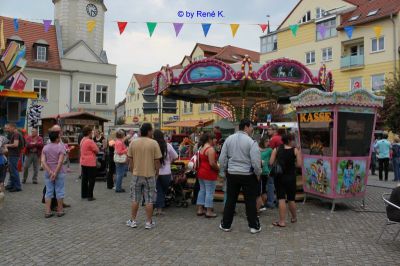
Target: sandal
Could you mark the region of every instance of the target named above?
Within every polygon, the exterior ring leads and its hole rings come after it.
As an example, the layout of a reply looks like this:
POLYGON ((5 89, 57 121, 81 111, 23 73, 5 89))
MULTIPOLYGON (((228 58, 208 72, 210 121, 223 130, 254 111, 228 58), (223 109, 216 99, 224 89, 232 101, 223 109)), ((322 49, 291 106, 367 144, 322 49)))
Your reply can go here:
POLYGON ((203 216, 207 214, 204 212, 200 213, 197 213, 197 216, 203 216))
POLYGON ((216 218, 218 215, 214 213, 210 215, 205 214, 205 218, 216 218))
POLYGON ((51 213, 45 213, 45 218, 49 218, 53 216, 55 214, 51 213))
POLYGON ((291 218, 291 223, 296 223, 297 222, 297 218, 291 218))
POLYGON ((273 222, 272 225, 278 227, 283 227, 281 228, 286 227, 286 225, 282 225, 278 223, 280 222, 273 222))

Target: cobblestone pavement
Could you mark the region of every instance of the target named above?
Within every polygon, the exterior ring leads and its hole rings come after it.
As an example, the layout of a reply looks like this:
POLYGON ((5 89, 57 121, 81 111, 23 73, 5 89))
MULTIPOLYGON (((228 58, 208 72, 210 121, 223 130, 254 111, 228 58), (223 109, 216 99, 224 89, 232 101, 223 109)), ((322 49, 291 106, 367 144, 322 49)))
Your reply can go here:
MULTIPOLYGON (((316 200, 310 200, 304 205, 298 203, 298 224, 290 224, 285 228, 274 228, 271 224, 277 217, 277 210, 270 210, 261 215, 262 232, 256 235, 249 234, 245 219, 243 203, 238 205, 238 213, 234 221, 232 233, 225 233, 218 229, 219 219, 196 218, 194 207, 184 208, 168 208, 166 216, 156 220, 157 227, 149 231, 144 229, 144 215, 142 209, 139 217, 140 225, 137 229, 128 228, 124 222, 129 218, 130 208, 129 193, 116 194, 113 190, 107 190, 104 182, 97 182, 95 189, 96 201, 91 202, 80 200, 80 182, 76 179, 78 175, 77 165, 74 165, 74 173, 69 174, 66 184, 66 202, 72 205, 64 217, 44 219, 44 207, 40 201, 43 182, 38 185, 28 184, 24 185, 23 192, 6 194, 5 206, 0 212, 0 265, 76 265, 80 264, 97 265, 159 265, 163 264, 184 265, 339 265, 400 265, 400 239, 394 242, 390 239, 396 229, 394 225, 377 245, 376 240, 385 218, 384 209, 379 196, 384 192, 389 192, 394 183, 389 182, 383 187, 379 187, 379 181, 371 180, 376 186, 368 186, 365 212, 359 208, 360 202, 355 202, 350 205, 338 205, 335 213, 330 214, 330 205, 316 200)), ((124 179, 124 187, 129 188, 130 176, 124 179)), ((216 203, 216 211, 221 214, 222 204, 216 203)))

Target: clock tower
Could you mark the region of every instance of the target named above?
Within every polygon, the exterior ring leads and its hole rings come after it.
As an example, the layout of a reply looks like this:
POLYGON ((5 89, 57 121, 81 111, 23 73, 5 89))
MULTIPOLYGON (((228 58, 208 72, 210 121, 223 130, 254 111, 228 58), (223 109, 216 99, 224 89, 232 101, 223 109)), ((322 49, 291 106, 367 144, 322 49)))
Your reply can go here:
POLYGON ((55 6, 54 18, 59 24, 61 31, 62 47, 64 52, 76 44, 80 41, 84 41, 95 53, 96 55, 100 57, 103 50, 104 30, 104 19, 107 9, 102 0, 52 0, 55 6), (92 32, 87 31, 87 21, 95 21, 95 26, 92 32))

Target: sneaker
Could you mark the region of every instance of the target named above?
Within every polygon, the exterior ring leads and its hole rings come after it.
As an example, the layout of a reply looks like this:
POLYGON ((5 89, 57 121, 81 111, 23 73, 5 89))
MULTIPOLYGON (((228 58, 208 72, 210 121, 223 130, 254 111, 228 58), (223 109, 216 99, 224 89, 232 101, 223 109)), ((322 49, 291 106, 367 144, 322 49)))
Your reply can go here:
POLYGON ((116 187, 115 186, 111 189, 116 190, 116 187))
POLYGON ((126 224, 128 226, 132 228, 136 228, 137 226, 137 225, 136 221, 132 221, 131 219, 127 221, 126 224))
POLYGON ((254 228, 250 228, 250 232, 251 234, 255 234, 261 232, 261 227, 257 228, 259 229, 254 228))
POLYGON ((219 226, 219 229, 225 232, 229 232, 233 229, 229 228, 224 228, 221 223, 219 226))
POLYGON ((267 210, 267 207, 266 206, 262 206, 259 210, 259 212, 263 212, 267 210))
POLYGON ((155 227, 155 222, 153 221, 149 222, 146 222, 145 227, 145 229, 151 229, 155 227))

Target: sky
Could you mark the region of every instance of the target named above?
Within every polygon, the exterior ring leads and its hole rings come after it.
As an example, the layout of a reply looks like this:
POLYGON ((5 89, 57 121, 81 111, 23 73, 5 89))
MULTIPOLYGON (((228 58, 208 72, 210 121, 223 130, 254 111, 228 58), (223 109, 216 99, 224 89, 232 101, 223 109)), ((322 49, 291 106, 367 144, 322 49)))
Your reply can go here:
MULTIPOLYGON (((144 22, 148 21, 161 22, 181 22, 212 23, 261 24, 270 19, 271 29, 275 29, 282 21, 299 0, 104 0, 106 7, 104 46, 110 63, 117 64, 116 103, 123 99, 133 73, 146 74, 157 71, 163 66, 179 64, 184 56, 190 54, 196 43, 202 43, 219 46, 232 45, 260 52, 260 37, 263 33, 257 25, 240 25, 235 38, 232 37, 229 25, 213 24, 206 38, 200 24, 192 24, 184 25, 178 37, 176 37, 172 24, 158 24, 151 39, 145 23, 128 24, 124 33, 120 36, 116 21, 133 21, 144 22), (210 11, 223 11, 224 17, 206 18, 195 17, 189 18, 177 16, 179 11, 185 12, 210 11)), ((54 19, 54 6, 51 0, 0 0, 0 15, 35 21, 37 19, 54 19)))

